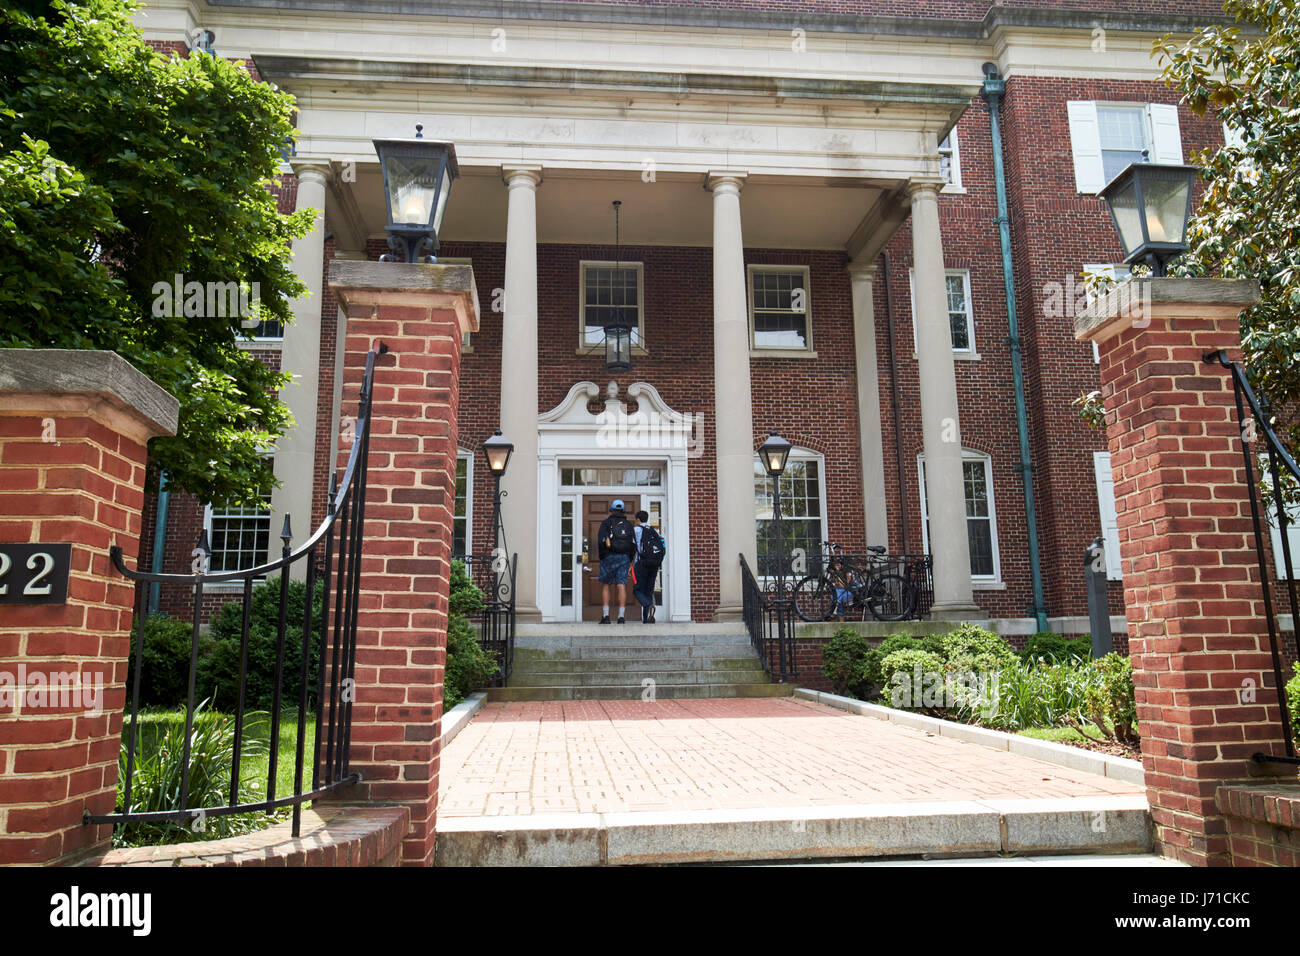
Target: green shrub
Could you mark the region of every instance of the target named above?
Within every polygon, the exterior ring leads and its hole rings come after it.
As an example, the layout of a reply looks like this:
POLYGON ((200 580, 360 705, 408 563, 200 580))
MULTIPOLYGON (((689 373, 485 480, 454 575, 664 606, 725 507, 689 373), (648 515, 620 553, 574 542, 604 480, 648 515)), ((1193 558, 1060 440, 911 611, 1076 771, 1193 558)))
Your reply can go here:
POLYGON ((1300 747, 1300 673, 1298 673, 1285 685, 1286 697, 1293 736, 1298 747, 1300 747))
POLYGON ((900 634, 886 637, 873 649, 869 651, 863 663, 863 680, 865 685, 881 688, 887 692, 887 682, 882 671, 882 664, 885 658, 897 650, 924 650, 922 639, 908 635, 900 634))
POLYGON ((963 623, 951 631, 941 635, 936 635, 938 644, 942 649, 940 655, 951 669, 964 672, 987 673, 1016 661, 1016 653, 1003 638, 996 634, 969 623, 963 623))
MULTIPOLYGON (((281 582, 277 576, 252 589, 245 705, 247 709, 270 710, 274 701, 274 679, 281 582)), ((210 698, 224 708, 234 710, 238 700, 241 650, 242 605, 242 601, 224 604, 213 617, 210 626, 211 646, 199 665, 199 696, 210 698)), ((296 707, 299 702, 302 637, 306 599, 306 584, 292 579, 288 586, 283 666, 281 684, 283 705, 296 707)), ((308 707, 314 709, 318 668, 324 583, 317 581, 314 594, 308 670, 308 707)))
POLYGON ((483 594, 473 583, 466 572, 463 562, 453 560, 451 570, 446 659, 444 678, 444 711, 463 701, 470 694, 489 681, 498 669, 497 661, 479 645, 466 617, 481 609, 483 594))
POLYGON ((1016 659, 996 670, 996 685, 992 693, 995 705, 989 714, 975 715, 968 710, 959 715, 964 719, 976 719, 994 728, 1012 731, 1040 727, 1077 726, 1088 709, 1091 690, 1101 685, 1100 672, 1089 663, 1071 659, 1061 663, 1032 660, 1024 661, 1016 659))
POLYGON ((1060 663, 1069 660, 1082 662, 1091 658, 1091 639, 1086 637, 1068 638, 1052 632, 1039 632, 1028 638, 1025 648, 1020 653, 1021 660, 1032 662, 1043 659, 1051 663, 1060 663))
MULTIPOLYGON (((168 707, 186 704, 188 699, 188 678, 192 647, 192 623, 162 614, 153 614, 144 619, 143 667, 140 674, 140 706, 159 706, 168 707)), ((136 662, 136 648, 140 625, 137 621, 132 631, 126 691, 129 704, 133 692, 136 662)), ((210 640, 201 634, 199 651, 201 658, 210 648, 210 640)))
MULTIPOLYGON (((176 810, 181 804, 181 782, 184 769, 185 713, 170 712, 154 720, 142 719, 132 781, 131 807, 124 807, 127 754, 126 745, 120 749, 117 812, 150 812, 176 810)), ((234 746, 234 718, 209 711, 206 700, 197 705, 191 738, 187 805, 205 807, 225 805, 229 799, 234 746)), ((191 818, 185 822, 135 822, 118 827, 113 839, 116 846, 158 845, 221 838, 262 829, 269 819, 265 814, 253 813, 191 818)), ((241 758, 262 756, 266 749, 255 733, 245 733, 241 758)), ((254 789, 241 785, 236 796, 241 803, 259 800, 260 796, 254 789)), ((260 714, 246 717, 246 730, 254 720, 269 720, 268 715, 260 714)))
MULTIPOLYGON (((831 683, 837 694, 847 694, 860 698, 864 697, 873 681, 866 676, 868 662, 874 653, 865 638, 851 627, 841 627, 835 631, 831 639, 823 649, 823 673, 831 683)), ((875 668, 878 674, 878 660, 875 668)))
POLYGON ((881 686, 883 695, 895 706, 914 708, 920 707, 922 702, 913 700, 914 676, 918 667, 922 676, 922 692, 927 684, 927 675, 947 674, 943 660, 933 653, 917 648, 902 648, 889 653, 881 660, 881 686), (899 675, 896 683, 894 675, 899 675))

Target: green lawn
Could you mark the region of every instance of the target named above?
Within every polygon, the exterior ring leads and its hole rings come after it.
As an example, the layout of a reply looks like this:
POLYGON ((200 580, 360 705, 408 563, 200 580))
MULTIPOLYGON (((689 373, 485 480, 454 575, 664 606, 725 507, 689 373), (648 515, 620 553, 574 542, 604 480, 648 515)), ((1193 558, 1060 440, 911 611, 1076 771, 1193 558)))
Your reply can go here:
POLYGON ((1044 728, 1030 728, 1017 731, 1019 735, 1052 742, 1067 743, 1082 742, 1089 739, 1072 727, 1046 727, 1044 728))

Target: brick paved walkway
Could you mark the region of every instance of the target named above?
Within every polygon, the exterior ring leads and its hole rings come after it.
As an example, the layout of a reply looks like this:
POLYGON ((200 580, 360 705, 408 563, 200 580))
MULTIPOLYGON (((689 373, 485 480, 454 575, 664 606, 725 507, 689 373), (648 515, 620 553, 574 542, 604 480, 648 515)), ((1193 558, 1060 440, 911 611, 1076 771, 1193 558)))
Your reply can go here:
POLYGON ((1135 785, 1037 761, 1020 755, 935 736, 793 698, 642 701, 593 701, 488 704, 442 753, 440 816, 475 816, 813 806, 894 802, 1077 797, 1142 793, 1135 785))

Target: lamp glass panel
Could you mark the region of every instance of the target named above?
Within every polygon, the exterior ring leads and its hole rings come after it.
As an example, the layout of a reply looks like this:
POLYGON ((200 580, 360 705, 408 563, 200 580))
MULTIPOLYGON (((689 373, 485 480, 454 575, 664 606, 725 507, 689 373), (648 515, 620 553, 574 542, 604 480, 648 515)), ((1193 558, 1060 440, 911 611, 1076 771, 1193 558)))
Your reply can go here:
POLYGON ((1157 242, 1180 243, 1184 241, 1188 206, 1188 193, 1191 183, 1187 178, 1161 177, 1144 177, 1143 184, 1148 241, 1157 242))
POLYGON ((440 232, 450 188, 451 177, 449 164, 443 168, 437 199, 437 207, 433 222, 434 232, 440 232))
POLYGON ((393 223, 408 225, 428 225, 437 189, 433 173, 435 163, 428 159, 389 157, 387 161, 390 213, 393 223))
POLYGON ((1135 181, 1131 180, 1116 191, 1110 198, 1111 209, 1126 253, 1131 253, 1145 242, 1143 233, 1142 222, 1139 212, 1135 181))

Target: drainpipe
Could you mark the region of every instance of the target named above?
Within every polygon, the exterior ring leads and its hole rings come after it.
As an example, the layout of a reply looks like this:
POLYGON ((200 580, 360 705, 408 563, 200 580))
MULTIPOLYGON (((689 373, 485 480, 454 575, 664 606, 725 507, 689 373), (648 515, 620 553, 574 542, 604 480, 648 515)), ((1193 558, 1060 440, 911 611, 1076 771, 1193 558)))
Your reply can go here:
POLYGON ((882 252, 882 278, 885 296, 885 315, 887 324, 891 389, 891 401, 897 474, 898 508, 900 535, 900 553, 907 554, 907 530, 908 526, 905 483, 906 471, 903 459, 903 450, 896 354, 888 252, 882 252))
POLYGON ((1033 610, 1039 632, 1048 630, 1047 613, 1043 587, 1033 482, 1033 467, 1030 454, 1022 356, 1015 297, 1007 195, 999 114, 1000 103, 1005 91, 1005 80, 1000 77, 995 63, 985 63, 982 68, 985 77, 981 93, 986 102, 991 124, 993 162, 997 202, 997 223, 999 227, 1004 284, 1008 316, 1008 344, 1012 363, 1020 458, 1018 468, 1022 477, 1028 533, 1028 545, 1034 603, 1033 610))
MULTIPOLYGON (((165 472, 160 475, 152 553, 151 572, 162 573, 162 568, 166 527, 168 514, 169 498, 168 476, 165 472)), ((160 582, 150 582, 148 598, 148 615, 157 613, 160 602, 160 582)))

